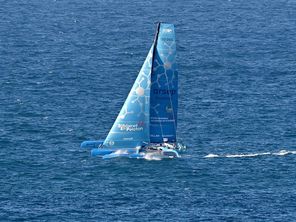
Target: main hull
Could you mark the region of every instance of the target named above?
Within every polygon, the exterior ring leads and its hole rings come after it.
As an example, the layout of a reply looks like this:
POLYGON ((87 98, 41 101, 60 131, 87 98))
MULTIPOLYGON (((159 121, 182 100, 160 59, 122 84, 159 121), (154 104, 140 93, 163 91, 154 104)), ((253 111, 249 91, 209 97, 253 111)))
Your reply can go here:
POLYGON ((107 159, 121 157, 141 159, 158 159, 175 158, 179 158, 181 152, 185 151, 186 147, 179 143, 167 143, 159 144, 151 143, 146 145, 146 146, 134 148, 122 148, 118 149, 110 148, 106 148, 102 147, 104 140, 100 140, 96 141, 85 141, 81 143, 81 148, 91 148, 91 156, 96 157, 96 156, 101 157, 104 159, 107 159))
POLYGON ((138 148, 132 148, 134 149, 129 148, 125 149, 114 149, 96 148, 91 150, 91 156, 96 156, 104 158, 102 159, 107 159, 121 157, 131 158, 138 159, 162 159, 171 158, 169 159, 175 158, 179 158, 180 156, 177 150, 172 149, 162 146, 153 147, 149 146, 150 147, 145 147, 137 149, 138 148))

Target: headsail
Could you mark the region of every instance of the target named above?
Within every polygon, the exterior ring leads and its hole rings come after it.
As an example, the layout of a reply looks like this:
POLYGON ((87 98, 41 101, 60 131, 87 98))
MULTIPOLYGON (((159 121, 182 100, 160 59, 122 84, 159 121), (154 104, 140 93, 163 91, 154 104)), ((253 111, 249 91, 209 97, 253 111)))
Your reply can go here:
POLYGON ((121 110, 108 135, 103 144, 104 147, 119 149, 122 148, 134 148, 150 141, 149 127, 150 119, 149 121, 150 97, 151 77, 152 61, 152 57, 154 46, 153 44, 144 63, 132 88, 121 110))
POLYGON ((153 64, 151 77, 150 118, 150 142, 154 143, 158 143, 166 141, 171 142, 176 142, 177 113, 178 99, 178 80, 177 65, 175 61, 176 53, 176 47, 174 25, 170 24, 160 23, 158 30, 156 44, 153 56, 153 64))

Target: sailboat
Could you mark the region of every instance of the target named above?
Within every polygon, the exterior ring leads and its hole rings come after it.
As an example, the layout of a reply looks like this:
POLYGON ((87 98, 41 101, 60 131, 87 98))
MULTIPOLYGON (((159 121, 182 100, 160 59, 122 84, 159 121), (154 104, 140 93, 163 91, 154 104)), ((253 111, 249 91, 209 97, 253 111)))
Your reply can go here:
POLYGON ((118 157, 141 158, 151 157, 168 158, 173 158, 180 157, 179 152, 186 148, 178 142, 176 137, 177 125, 178 91, 178 76, 176 60, 176 46, 174 25, 166 23, 158 23, 154 40, 142 67, 123 106, 105 140, 91 141, 84 141, 81 145, 82 148, 93 148, 91 152, 91 156, 102 156, 104 159, 118 157))

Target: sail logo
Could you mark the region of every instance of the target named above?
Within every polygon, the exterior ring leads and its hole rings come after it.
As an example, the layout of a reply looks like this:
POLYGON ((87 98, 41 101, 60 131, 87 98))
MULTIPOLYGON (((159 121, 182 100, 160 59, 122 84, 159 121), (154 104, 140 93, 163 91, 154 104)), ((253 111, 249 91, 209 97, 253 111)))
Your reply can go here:
POLYGON ((108 143, 109 147, 110 146, 114 145, 114 141, 110 140, 108 143))
POLYGON ((176 94, 176 90, 172 90, 160 89, 154 89, 153 92, 154 94, 161 95, 168 95, 168 94, 172 95, 176 94))
POLYGON ((140 122, 136 124, 118 124, 117 127, 118 127, 120 131, 132 132, 136 132, 143 131, 144 127, 144 123, 140 122))

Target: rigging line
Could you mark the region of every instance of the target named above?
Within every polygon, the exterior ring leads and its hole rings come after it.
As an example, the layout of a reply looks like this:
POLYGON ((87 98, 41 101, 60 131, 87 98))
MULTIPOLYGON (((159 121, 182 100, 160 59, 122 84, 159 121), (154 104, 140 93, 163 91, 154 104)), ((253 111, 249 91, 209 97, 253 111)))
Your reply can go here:
POLYGON ((160 116, 159 116, 157 111, 158 110, 154 109, 155 113, 156 113, 158 118, 161 131, 161 135, 163 139, 164 132, 163 134, 163 128, 161 123, 160 116))
MULTIPOLYGON (((159 21, 157 24, 156 32, 154 40, 154 46, 152 56, 151 74, 151 77, 149 78, 152 78, 153 71, 154 69, 153 65, 155 56, 157 49, 157 45, 159 32, 161 23, 159 21)), ((161 122, 162 121, 159 121, 160 128, 161 130, 161 135, 163 139, 163 128, 161 122)), ((158 119, 160 120, 160 117, 159 116, 157 111, 155 110, 154 110, 157 115, 158 119)), ((150 98, 151 100, 151 95, 150 98)), ((151 91, 150 92, 151 94, 151 91)))
POLYGON ((171 93, 170 92, 171 92, 170 89, 170 84, 168 78, 166 70, 167 71, 165 68, 165 75, 167 82, 169 93, 167 94, 169 94, 170 104, 172 109, 173 119, 175 131, 177 130, 176 121, 175 116, 174 109, 172 101, 171 93))
MULTIPOLYGON (((173 119, 175 131, 177 130, 176 121, 174 111, 172 100, 171 95, 171 93, 170 93, 169 94, 171 108, 172 108, 173 119)), ((169 92, 170 92, 171 92, 170 90, 169 82, 168 79, 167 75, 165 72, 166 81, 167 79, 168 88, 169 92)))

